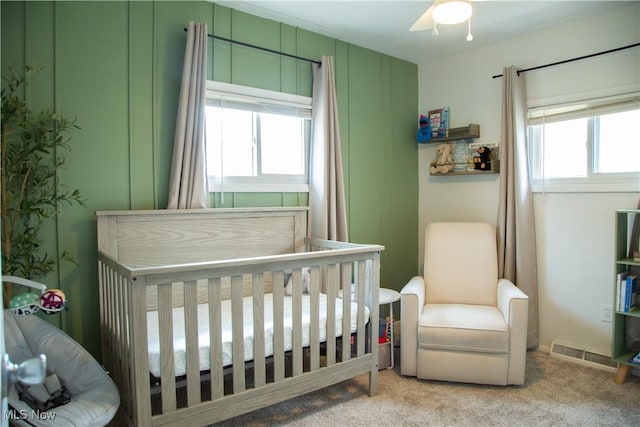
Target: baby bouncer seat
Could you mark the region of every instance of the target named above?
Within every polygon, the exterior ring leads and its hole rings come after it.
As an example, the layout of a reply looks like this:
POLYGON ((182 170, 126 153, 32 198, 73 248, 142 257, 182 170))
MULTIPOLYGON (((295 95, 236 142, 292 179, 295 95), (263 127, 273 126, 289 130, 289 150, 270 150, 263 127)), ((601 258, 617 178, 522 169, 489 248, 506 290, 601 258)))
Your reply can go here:
MULTIPOLYGON (((99 363, 87 351, 68 335, 50 323, 35 315, 16 315, 18 309, 4 310, 4 322, 6 350, 12 362, 17 364, 36 357, 42 354, 46 355, 46 389, 42 386, 34 386, 29 396, 24 395, 29 388, 15 383, 10 387, 8 395, 10 420, 12 425, 37 426, 106 426, 117 412, 120 402, 119 392, 115 384, 99 363), (38 408, 34 403, 42 403, 42 394, 46 394, 48 390, 51 394, 51 400, 38 408), (51 390, 52 384, 58 390, 51 390)), ((26 279, 3 276, 3 280, 33 287, 44 290, 45 286, 26 279)), ((29 312, 38 310, 25 310, 29 312)))

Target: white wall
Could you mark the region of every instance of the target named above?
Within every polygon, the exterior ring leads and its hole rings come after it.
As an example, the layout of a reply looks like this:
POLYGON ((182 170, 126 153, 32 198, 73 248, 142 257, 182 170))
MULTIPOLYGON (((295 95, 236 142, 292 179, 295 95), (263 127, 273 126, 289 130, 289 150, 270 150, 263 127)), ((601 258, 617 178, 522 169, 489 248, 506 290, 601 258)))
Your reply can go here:
MULTIPOLYGON (((553 340, 560 340, 601 353, 610 354, 612 324, 600 321, 600 304, 613 302, 613 254, 614 210, 620 208, 636 208, 640 193, 640 186, 635 193, 538 193, 534 195, 537 244, 541 348, 548 348, 553 340)), ((640 2, 620 4, 612 1, 611 6, 594 15, 578 17, 573 21, 535 33, 511 38, 503 42, 435 61, 419 64, 419 107, 422 114, 433 108, 450 106, 451 127, 465 126, 470 123, 480 124, 480 141, 491 142, 500 140, 500 126, 502 79, 492 79, 493 75, 502 73, 502 67, 513 65, 526 68, 568 59, 640 42, 640 2)), ((527 97, 531 105, 628 91, 640 87, 640 48, 634 48, 619 52, 526 73, 527 97)), ((499 182, 499 176, 431 177, 428 168, 436 153, 433 144, 420 144, 419 149, 419 224, 421 234, 428 222, 439 220, 477 220, 496 223, 499 182)), ((424 239, 421 235, 419 262, 422 267, 424 239)), ((481 42, 482 34, 474 34, 475 40, 481 42)))

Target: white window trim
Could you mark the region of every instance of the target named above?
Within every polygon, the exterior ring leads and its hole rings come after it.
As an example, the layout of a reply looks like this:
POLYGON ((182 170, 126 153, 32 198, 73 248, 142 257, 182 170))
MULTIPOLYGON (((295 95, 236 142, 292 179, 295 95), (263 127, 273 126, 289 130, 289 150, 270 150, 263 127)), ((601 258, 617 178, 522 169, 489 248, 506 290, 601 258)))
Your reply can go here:
MULTIPOLYGON (((225 105, 233 106, 235 102, 243 103, 262 104, 276 108, 281 107, 285 109, 295 111, 297 116, 311 118, 312 110, 312 98, 305 96, 215 81, 207 80, 206 85, 206 97, 208 101, 215 99, 224 99, 225 105)), ((249 177, 224 177, 208 176, 209 191, 214 192, 300 192, 304 193, 309 191, 308 179, 304 179, 299 176, 275 175, 269 175, 268 179, 257 180, 249 177)), ((308 166, 306 175, 308 178, 308 166)), ((266 112, 270 108, 265 108, 266 112)), ((309 150, 310 146, 305 148, 309 150)))
MULTIPOLYGON (((571 178, 558 178, 543 180, 532 180, 531 185, 531 191, 535 193, 552 193, 556 192, 577 193, 583 192, 590 193, 607 192, 605 193, 624 192, 640 192, 640 174, 635 177, 611 177, 571 178)), ((624 176, 629 174, 620 174, 624 176)))
POLYGON ((224 97, 225 102, 241 101, 239 102, 258 104, 262 103, 272 105, 278 105, 303 111, 302 116, 311 117, 312 105, 312 98, 305 96, 251 87, 215 81, 207 80, 206 85, 206 98, 208 99, 224 97))
MULTIPOLYGON (((576 193, 581 192, 640 192, 640 173, 626 173, 592 174, 592 164, 589 169, 590 176, 579 178, 536 178, 530 177, 531 190, 535 193, 570 192, 576 193)), ((562 121, 570 119, 573 111, 584 110, 587 104, 592 106, 592 110, 598 115, 604 114, 611 110, 612 104, 614 110, 622 110, 630 105, 637 104, 640 96, 637 85, 632 85, 633 89, 626 93, 620 93, 610 96, 600 96, 590 101, 584 101, 554 98, 552 102, 541 100, 529 102, 529 121, 528 125, 541 123, 540 118, 545 111, 563 115, 562 121), (620 108, 615 107, 616 103, 620 108)), ((536 160, 532 158, 529 166, 530 174, 533 169, 531 163, 536 160)), ((589 161, 592 162, 593 153, 588 153, 589 161)), ((528 154, 534 156, 539 154, 528 150, 528 154)), ((632 87, 626 85, 625 89, 629 90, 632 87)))

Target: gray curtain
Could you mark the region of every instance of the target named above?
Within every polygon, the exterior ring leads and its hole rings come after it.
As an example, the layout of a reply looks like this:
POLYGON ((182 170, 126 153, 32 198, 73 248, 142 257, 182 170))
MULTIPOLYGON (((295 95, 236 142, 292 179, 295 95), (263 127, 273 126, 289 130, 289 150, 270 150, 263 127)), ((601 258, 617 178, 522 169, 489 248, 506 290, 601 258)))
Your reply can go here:
POLYGON ((308 236, 318 238, 342 241, 348 241, 346 211, 339 128, 333 57, 323 56, 321 60, 322 65, 313 64, 313 88, 312 119, 313 125, 310 160, 309 180, 310 184, 309 195, 309 215, 308 236))
POLYGON ((169 186, 168 209, 178 209, 205 208, 209 206, 206 166, 205 143, 205 99, 207 55, 207 24, 190 21, 188 25, 182 77, 174 143, 174 147, 169 186))
POLYGON ((524 75, 519 76, 515 66, 503 68, 502 122, 500 152, 500 186, 498 220, 498 259, 499 275, 512 281, 529 296, 528 339, 527 348, 535 348, 539 344, 538 297, 536 249, 533 202, 529 182, 526 144, 527 124, 527 112, 524 75))

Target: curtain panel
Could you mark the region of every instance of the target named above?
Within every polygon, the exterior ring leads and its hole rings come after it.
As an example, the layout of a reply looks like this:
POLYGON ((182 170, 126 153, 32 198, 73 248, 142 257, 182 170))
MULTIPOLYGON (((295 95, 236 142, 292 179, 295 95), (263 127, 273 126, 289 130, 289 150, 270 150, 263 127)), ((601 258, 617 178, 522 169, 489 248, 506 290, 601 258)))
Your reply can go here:
POLYGON ((204 208, 209 207, 209 196, 207 184, 205 141, 205 110, 208 30, 207 23, 196 23, 190 21, 188 26, 177 118, 169 186, 168 209, 181 209, 204 208))
POLYGON ((313 86, 312 119, 313 124, 310 159, 309 180, 309 209, 308 236, 318 238, 342 241, 348 241, 346 208, 338 115, 333 57, 323 55, 320 66, 313 64, 313 86))
POLYGON ((511 280, 529 296, 528 331, 527 348, 534 348, 538 346, 539 340, 537 268, 536 255, 536 244, 532 193, 530 188, 526 145, 527 123, 527 113, 524 75, 519 76, 516 66, 503 68, 502 116, 500 154, 501 163, 498 220, 498 258, 499 276, 511 280))

